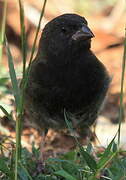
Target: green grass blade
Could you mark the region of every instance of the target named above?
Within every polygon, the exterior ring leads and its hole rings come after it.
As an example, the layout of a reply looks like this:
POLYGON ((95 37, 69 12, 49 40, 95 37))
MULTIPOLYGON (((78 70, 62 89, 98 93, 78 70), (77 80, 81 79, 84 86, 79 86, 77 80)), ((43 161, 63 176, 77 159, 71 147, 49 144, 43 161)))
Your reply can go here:
POLYGON ((94 172, 97 170, 97 164, 94 158, 92 157, 94 156, 92 156, 87 152, 84 150, 82 146, 79 147, 82 157, 83 157, 83 158, 86 162, 90 169, 94 172))
POLYGON ((72 175, 67 172, 63 170, 60 170, 54 173, 54 174, 65 178, 67 180, 78 180, 72 176, 72 175))
POLYGON ((47 1, 48 0, 44 0, 44 1, 42 9, 40 16, 39 22, 36 33, 33 45, 30 59, 29 65, 30 67, 31 61, 32 61, 35 49, 37 39, 40 28, 41 22, 44 14, 47 1))
POLYGON ((2 18, 3 16, 2 21, 2 23, 0 33, 0 63, 1 65, 2 58, 3 48, 5 33, 6 21, 7 7, 7 0, 5 0, 4 3, 3 13, 2 18))
POLYGON ((4 0, 4 3, 3 14, 2 18, 3 16, 2 21, 2 22, 0 34, 0 63, 1 65, 2 57, 2 53, 4 41, 5 33, 6 19, 7 3, 7 0, 4 0))
POLYGON ((22 176, 20 175, 23 175, 23 177, 25 176, 28 180, 33 180, 26 168, 23 166, 21 162, 19 162, 20 167, 21 168, 17 170, 20 170, 18 172, 19 176, 22 180, 23 178, 21 178, 22 176))
POLYGON ((12 87, 15 100, 16 106, 17 117, 16 122, 16 151, 15 166, 15 180, 18 180, 18 160, 20 159, 21 155, 21 129, 20 125, 21 117, 20 119, 21 115, 20 113, 21 109, 21 105, 20 90, 19 88, 17 79, 15 69, 14 70, 13 58, 11 54, 11 52, 6 38, 6 48, 8 59, 9 71, 11 79, 12 87))
POLYGON ((97 174, 99 174, 100 171, 104 169, 107 165, 108 164, 112 161, 113 158, 117 155, 117 151, 113 150, 116 149, 112 147, 115 146, 114 140, 115 140, 117 134, 116 134, 110 143, 107 148, 104 152, 102 156, 98 162, 97 163, 97 169, 98 169, 96 173, 97 174))
POLYGON ((9 70, 12 86, 13 92, 15 100, 17 111, 18 112, 19 112, 20 106, 20 91, 18 85, 18 83, 15 70, 14 68, 13 57, 12 57, 10 49, 8 44, 7 39, 5 40, 6 44, 6 49, 8 60, 9 70))
MULTIPOLYGON (((20 16, 20 21, 21 37, 21 45, 23 60, 23 70, 22 81, 20 90, 21 92, 21 105, 20 114, 23 114, 24 108, 23 109, 24 101, 24 90, 26 75, 26 65, 27 49, 27 45, 26 38, 25 29, 24 14, 24 9, 23 5, 22 0, 18 0, 19 4, 20 16)), ((19 126, 21 126, 21 122, 23 121, 20 121, 19 124, 19 126)))
POLYGON ((14 174, 8 167, 7 162, 6 164, 7 160, 4 158, 6 157, 1 157, 0 160, 0 171, 4 173, 5 175, 6 173, 6 175, 9 180, 13 180, 14 178, 14 174))
POLYGON ((124 48, 123 58, 122 65, 122 70, 121 79, 121 83, 120 98, 120 102, 119 117, 119 121, 118 136, 118 147, 119 149, 120 139, 121 125, 121 123, 123 115, 123 95, 124 91, 123 93, 124 85, 125 73, 126 59, 126 30, 125 28, 125 33, 124 48))
POLYGON ((25 73, 26 67, 26 63, 27 49, 26 37, 25 30, 24 14, 24 10, 22 1, 20 0, 19 0, 19 4, 20 14, 20 21, 21 35, 21 45, 22 49, 23 63, 23 79, 25 79, 25 73))
POLYGON ((7 112, 5 108, 3 108, 0 104, 0 108, 4 114, 8 117, 8 119, 12 120, 12 116, 7 112))

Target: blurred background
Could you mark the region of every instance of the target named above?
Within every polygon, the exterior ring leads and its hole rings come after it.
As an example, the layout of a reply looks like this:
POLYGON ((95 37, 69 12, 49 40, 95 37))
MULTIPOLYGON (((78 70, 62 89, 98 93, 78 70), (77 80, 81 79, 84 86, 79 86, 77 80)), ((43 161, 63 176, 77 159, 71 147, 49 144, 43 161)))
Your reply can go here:
MULTIPOLYGON (((104 106, 97 121, 97 124, 95 130, 96 134, 102 146, 106 146, 110 141, 117 131, 118 125, 119 100, 120 92, 120 87, 121 71, 124 45, 123 47, 125 30, 126 11, 125 0, 90 0, 86 1, 82 0, 52 0, 48 0, 46 6, 44 17, 42 21, 41 27, 41 31, 39 33, 39 38, 43 28, 45 24, 53 18, 64 13, 75 13, 79 14, 87 19, 90 27, 94 33, 95 37, 92 41, 92 50, 96 55, 104 64, 107 68, 112 78, 112 80, 104 106)), ((19 8, 18 4, 16 0, 10 1, 8 0, 7 7, 6 34, 14 60, 14 62, 18 78, 20 79, 22 74, 22 61, 21 46, 20 27, 19 8)), ((43 4, 44 0, 24 0, 25 23, 26 27, 27 47, 27 59, 29 60, 30 55, 39 19, 40 14, 43 4)), ((13 97, 11 93, 10 82, 8 79, 8 70, 7 57, 4 48, 3 51, 3 55, 0 64, 0 104, 10 113, 13 109, 13 97)), ((0 134, 4 133, 13 137, 15 137, 15 133, 13 129, 5 119, 1 118, 1 123, 0 134)), ((33 129, 29 129, 24 132, 23 140, 24 145, 30 147, 30 141, 33 141, 25 134, 33 134, 38 137, 37 133, 33 129)), ((59 146, 61 149, 61 143, 65 140, 60 138, 59 144, 53 143, 59 138, 54 132, 50 132, 49 136, 50 146, 55 144, 56 149, 59 146)), ((126 135, 125 131, 126 127, 125 121, 125 117, 123 116, 122 131, 122 135, 121 139, 122 145, 125 149, 126 135)), ((124 110, 123 115, 126 114, 126 81, 124 86, 124 110)), ((0 24, 2 19, 3 7, 4 0, 0 0, 0 24)), ((71 147, 68 145, 64 147, 68 149, 71 147)), ((0 115, 2 118, 3 114, 0 110, 0 115)), ((39 137, 38 140, 39 143, 39 137)))

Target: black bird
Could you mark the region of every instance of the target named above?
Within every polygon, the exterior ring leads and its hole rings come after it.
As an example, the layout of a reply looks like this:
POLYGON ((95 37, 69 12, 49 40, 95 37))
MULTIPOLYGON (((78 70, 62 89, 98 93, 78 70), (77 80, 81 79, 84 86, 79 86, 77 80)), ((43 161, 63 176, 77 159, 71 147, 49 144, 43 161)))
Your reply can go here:
POLYGON ((38 52, 34 60, 31 65, 27 87, 25 91, 25 108, 29 115, 29 122, 40 131, 44 130, 48 130, 50 128, 58 130, 63 129, 67 127, 66 123, 64 119, 64 108, 68 113, 73 124, 73 128, 77 129, 81 129, 81 133, 85 128, 92 125, 96 119, 99 111, 104 99, 110 82, 110 78, 106 69, 104 66, 97 58, 90 49, 91 47, 91 39, 95 36, 89 28, 86 19, 76 14, 64 14, 55 18, 48 23, 43 30, 39 43, 38 52))

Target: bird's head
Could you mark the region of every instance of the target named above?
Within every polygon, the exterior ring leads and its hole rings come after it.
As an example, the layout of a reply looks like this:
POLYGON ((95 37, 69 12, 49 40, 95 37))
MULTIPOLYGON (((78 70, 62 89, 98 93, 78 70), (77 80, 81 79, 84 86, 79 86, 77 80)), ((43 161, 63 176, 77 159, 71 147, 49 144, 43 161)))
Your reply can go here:
POLYGON ((47 55, 50 54, 54 54, 57 56, 62 55, 62 54, 66 55, 70 53, 74 54, 74 52, 77 53, 75 52, 79 50, 83 51, 86 49, 90 49, 91 38, 95 37, 94 36, 94 35, 87 25, 87 22, 85 18, 75 14, 64 14, 62 15, 57 17, 52 20, 49 23, 48 22, 43 30, 43 32, 40 41, 39 49, 41 49, 41 51, 47 55))

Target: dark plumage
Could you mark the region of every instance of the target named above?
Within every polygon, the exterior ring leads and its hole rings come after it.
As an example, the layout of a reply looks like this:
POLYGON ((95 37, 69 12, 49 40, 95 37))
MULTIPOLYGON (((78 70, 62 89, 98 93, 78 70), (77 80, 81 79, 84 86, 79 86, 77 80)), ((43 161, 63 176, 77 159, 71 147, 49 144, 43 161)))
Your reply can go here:
POLYGON ((66 124, 64 118, 64 109, 69 112, 70 118, 73 124, 74 128, 80 128, 82 129, 86 126, 92 125, 97 117, 100 108, 102 104, 106 94, 109 85, 110 79, 108 74, 104 66, 97 58, 90 49, 91 43, 91 38, 95 36, 88 27, 87 22, 84 18, 78 15, 74 14, 64 14, 54 19, 47 24, 44 29, 39 43, 38 53, 35 59, 32 63, 30 72, 29 77, 28 85, 25 92, 25 108, 30 116, 29 121, 35 127, 39 130, 52 128, 57 129, 61 129, 66 128, 66 124))

